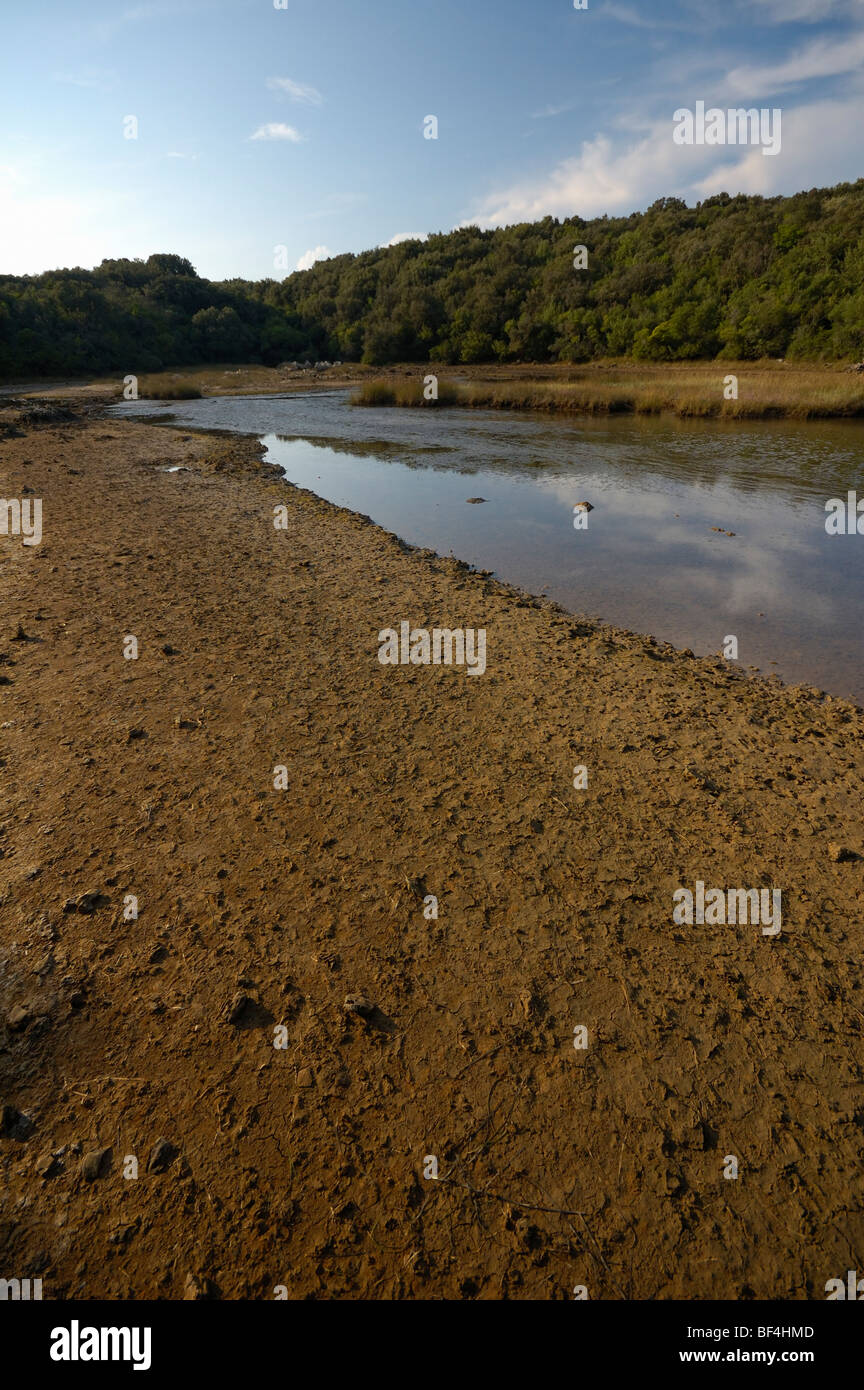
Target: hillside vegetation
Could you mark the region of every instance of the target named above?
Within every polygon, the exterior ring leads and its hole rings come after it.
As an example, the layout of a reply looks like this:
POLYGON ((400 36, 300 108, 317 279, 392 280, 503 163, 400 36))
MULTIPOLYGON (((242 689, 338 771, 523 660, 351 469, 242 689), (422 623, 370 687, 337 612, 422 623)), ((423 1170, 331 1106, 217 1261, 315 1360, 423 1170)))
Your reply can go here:
POLYGON ((864 357, 864 179, 851 184, 776 198, 720 194, 691 208, 678 198, 662 198, 644 212, 621 217, 553 219, 488 231, 473 227, 322 262, 282 280, 210 282, 197 276, 189 261, 173 254, 104 262, 92 272, 76 268, 23 277, 0 276, 0 376, 156 371, 170 365, 233 361, 275 363, 286 358, 335 358, 378 366, 394 362, 585 362, 602 357, 630 357, 647 361, 778 358, 832 360, 864 357), (587 267, 574 268, 575 247, 587 247, 587 267))

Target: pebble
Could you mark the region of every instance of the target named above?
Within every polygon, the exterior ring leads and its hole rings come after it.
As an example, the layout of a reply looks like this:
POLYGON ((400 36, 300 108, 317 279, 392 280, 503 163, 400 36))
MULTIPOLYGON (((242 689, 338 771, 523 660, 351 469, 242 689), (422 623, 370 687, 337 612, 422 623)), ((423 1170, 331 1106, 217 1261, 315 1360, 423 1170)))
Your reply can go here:
POLYGON ((163 1138, 159 1138, 153 1146, 150 1152, 147 1163, 147 1171, 154 1172, 164 1172, 172 1161, 176 1154, 174 1146, 163 1138))
POLYGON ((184 1286, 184 1300, 191 1301, 203 1301, 214 1297, 214 1288, 210 1280, 204 1276, 195 1275, 190 1273, 186 1278, 184 1286))
POLYGON ((0 1106, 0 1137, 22 1140, 27 1139, 34 1129, 33 1119, 12 1105, 7 1103, 0 1106))
POLYGON ((847 847, 831 842, 828 846, 828 855, 830 860, 835 863, 851 862, 856 860, 858 856, 856 853, 847 847))
POLYGON ((371 1015, 375 1009, 375 1004, 363 995, 357 994, 346 996, 343 1004, 343 1008, 346 1013, 353 1013, 365 1018, 371 1015))
POLYGON ((226 1007, 225 1013, 226 1019, 229 1024, 238 1024, 247 1008, 254 1004, 250 996, 241 992, 237 992, 234 996, 231 1001, 226 1007))
POLYGON ((91 890, 82 894, 76 899, 69 899, 64 903, 63 912, 80 912, 88 915, 95 912, 102 899, 102 893, 98 890, 91 890))
POLYGON ((19 1032, 24 1030, 32 1020, 32 1013, 29 1005, 16 1005, 11 1010, 7 1016, 7 1024, 10 1030, 14 1032, 19 1032))
POLYGON ((111 1153, 111 1148, 103 1148, 90 1151, 84 1155, 81 1165, 81 1171, 84 1178, 88 1181, 93 1181, 102 1176, 111 1153))

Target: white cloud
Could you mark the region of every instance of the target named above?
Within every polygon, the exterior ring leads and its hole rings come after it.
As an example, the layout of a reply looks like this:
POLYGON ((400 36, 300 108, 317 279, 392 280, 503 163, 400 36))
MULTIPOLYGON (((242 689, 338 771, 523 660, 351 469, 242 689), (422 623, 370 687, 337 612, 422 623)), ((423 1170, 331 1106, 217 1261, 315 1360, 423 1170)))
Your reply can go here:
POLYGON ((303 139, 299 132, 293 127, 283 123, 268 123, 259 127, 248 139, 253 140, 284 140, 299 144, 303 139))
POLYGON ((817 40, 807 45, 796 54, 781 63, 762 67, 740 67, 730 72, 728 80, 732 89, 743 94, 772 93, 809 80, 834 76, 855 71, 864 61, 864 32, 837 41, 817 40))
POLYGON ((280 91, 287 95, 291 100, 301 104, 320 106, 323 102, 323 98, 320 92, 313 86, 296 82, 288 78, 268 78, 266 86, 271 89, 280 91))
POLYGON ((773 158, 764 158, 758 148, 749 149, 741 157, 714 170, 692 186, 697 197, 707 197, 721 191, 752 193, 768 196, 780 193, 789 193, 812 187, 828 187, 840 182, 850 181, 850 170, 855 176, 860 158, 860 132, 864 118, 864 97, 859 96, 843 101, 828 100, 783 112, 781 154, 773 158))
POLYGON ((541 219, 547 215, 566 217, 576 214, 587 216, 632 209, 663 193, 673 193, 682 176, 684 166, 694 147, 680 147, 673 144, 671 121, 657 125, 650 136, 616 153, 608 136, 600 135, 583 143, 580 154, 562 162, 542 180, 516 186, 489 197, 469 222, 491 227, 541 219))
POLYGON ((781 153, 766 159, 760 147, 678 146, 672 141, 672 119, 655 122, 648 134, 618 147, 603 133, 583 143, 580 153, 560 163, 543 178, 513 185, 487 197, 461 225, 492 227, 539 220, 548 215, 562 217, 628 213, 645 207, 661 196, 680 196, 693 202, 721 191, 771 195, 847 181, 860 164, 860 133, 864 120, 864 94, 839 101, 831 100, 783 111, 781 153))
POLYGON ((308 250, 298 261, 296 268, 298 271, 309 270, 316 262, 331 258, 334 254, 329 248, 323 245, 319 245, 313 249, 308 250))
POLYGON ((427 234, 397 234, 388 241, 380 245, 390 247, 406 242, 414 240, 425 241, 427 238, 427 234))

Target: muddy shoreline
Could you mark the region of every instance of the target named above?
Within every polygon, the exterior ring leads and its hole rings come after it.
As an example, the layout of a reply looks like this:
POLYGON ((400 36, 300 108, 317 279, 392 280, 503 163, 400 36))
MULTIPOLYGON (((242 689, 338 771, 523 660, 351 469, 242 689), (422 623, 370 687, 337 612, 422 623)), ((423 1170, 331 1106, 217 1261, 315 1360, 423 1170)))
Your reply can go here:
POLYGON ((592 1298, 822 1298, 825 1282, 861 1265, 862 1035, 862 712, 847 702, 745 674, 563 610, 424 550, 273 475, 256 442, 100 417, 96 400, 76 418, 15 419, 0 442, 1 494, 44 500, 44 538, 37 548, 1 535, 0 748, 6 797, 0 820, 0 1068, 2 1268, 43 1279, 44 1298, 272 1298, 278 1286, 292 1298, 570 1299, 577 1284, 592 1298), (400 624, 485 629, 489 665, 476 680, 457 667, 381 667, 377 633, 400 624), (673 922, 673 892, 697 884, 783 890, 783 933, 767 938, 759 926, 673 922), (727 1155, 738 1156, 739 1178, 724 1178, 727 1155), (372 1010, 345 1009, 360 994, 372 1010))

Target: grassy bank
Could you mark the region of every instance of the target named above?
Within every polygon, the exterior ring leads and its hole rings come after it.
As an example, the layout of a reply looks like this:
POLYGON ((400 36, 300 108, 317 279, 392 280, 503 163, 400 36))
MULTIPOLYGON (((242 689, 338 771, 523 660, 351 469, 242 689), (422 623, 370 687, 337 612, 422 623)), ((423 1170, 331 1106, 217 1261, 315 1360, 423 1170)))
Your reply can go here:
POLYGON ((864 376, 836 367, 788 367, 781 363, 714 363, 657 367, 627 364, 606 364, 577 369, 478 372, 460 383, 440 379, 438 401, 425 401, 422 378, 407 382, 383 377, 363 385, 352 397, 353 404, 388 406, 440 405, 579 414, 671 414, 684 418, 775 419, 864 418, 864 376))
POLYGON ((468 403, 462 388, 454 382, 435 377, 434 395, 429 393, 434 389, 426 386, 424 379, 411 379, 407 381, 375 380, 361 385, 352 395, 351 404, 363 406, 394 406, 407 407, 459 405, 468 403))
MULTIPOLYGON (((160 375, 140 379, 138 383, 138 395, 140 399, 174 400, 197 399, 202 397, 202 391, 192 380, 160 375)), ((117 394, 122 397, 122 390, 118 390, 117 394)))

